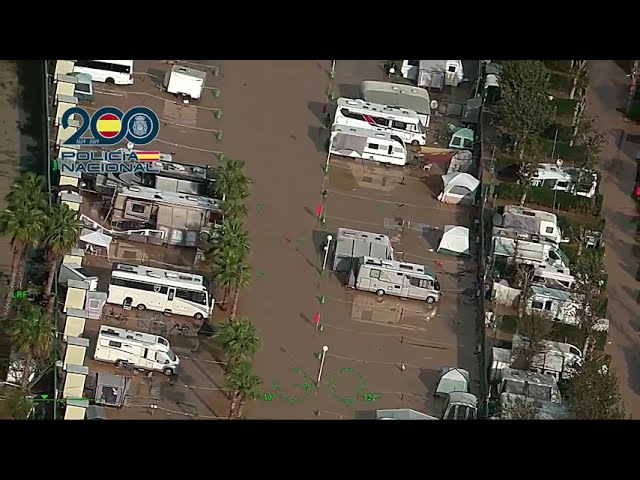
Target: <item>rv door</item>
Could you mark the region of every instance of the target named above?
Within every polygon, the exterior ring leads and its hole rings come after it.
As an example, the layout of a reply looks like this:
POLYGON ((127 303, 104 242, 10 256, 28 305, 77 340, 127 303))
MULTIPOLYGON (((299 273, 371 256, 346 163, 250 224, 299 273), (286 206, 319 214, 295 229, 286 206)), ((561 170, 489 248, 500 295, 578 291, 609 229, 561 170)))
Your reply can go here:
POLYGON ((149 369, 154 369, 155 357, 155 352, 153 351, 149 351, 149 349, 148 348, 144 348, 143 353, 140 360, 140 365, 142 368, 149 369))
POLYGON ((167 297, 165 305, 165 309, 173 311, 173 305, 176 292, 176 288, 174 287, 169 287, 168 290, 167 297))

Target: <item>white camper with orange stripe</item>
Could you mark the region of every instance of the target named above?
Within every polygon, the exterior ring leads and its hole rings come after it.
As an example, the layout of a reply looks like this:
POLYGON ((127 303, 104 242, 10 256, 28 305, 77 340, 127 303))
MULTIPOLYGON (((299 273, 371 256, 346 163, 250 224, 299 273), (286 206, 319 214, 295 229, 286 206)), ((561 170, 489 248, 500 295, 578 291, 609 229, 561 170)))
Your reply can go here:
POLYGON ((409 143, 413 145, 426 145, 426 129, 415 111, 398 106, 388 106, 367 102, 361 99, 338 98, 334 124, 352 127, 374 129, 383 128, 392 133, 401 137, 405 143, 409 143))

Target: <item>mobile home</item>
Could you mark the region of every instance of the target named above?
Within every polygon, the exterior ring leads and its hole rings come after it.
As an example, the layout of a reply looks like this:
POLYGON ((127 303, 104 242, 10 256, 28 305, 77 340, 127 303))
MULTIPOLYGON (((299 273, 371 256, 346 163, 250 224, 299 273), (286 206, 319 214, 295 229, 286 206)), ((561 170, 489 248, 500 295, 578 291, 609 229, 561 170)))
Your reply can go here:
POLYGON ((530 287, 531 293, 527 299, 526 309, 529 314, 534 313, 545 316, 554 321, 574 325, 578 324, 578 320, 576 314, 580 306, 571 292, 538 286, 535 285, 530 287))
POLYGON ((505 257, 511 258, 517 263, 539 266, 547 266, 557 268, 566 268, 569 262, 566 256, 560 249, 553 245, 538 243, 498 236, 492 237, 492 250, 494 256, 505 257))
POLYGON ((365 256, 358 259, 349 275, 348 287, 364 291, 375 292, 379 297, 386 294, 426 301, 428 303, 433 303, 439 301, 441 297, 441 288, 435 272, 428 267, 423 265, 387 260, 365 256))
POLYGON ((341 125, 333 125, 329 149, 329 153, 337 155, 358 158, 401 166, 407 165, 407 150, 403 141, 399 136, 389 133, 383 129, 376 130, 345 126, 341 125))
POLYGON ((342 228, 339 228, 335 239, 330 247, 333 260, 332 266, 332 270, 340 272, 347 273, 352 269, 355 262, 358 258, 366 256, 388 260, 393 260, 393 249, 389 237, 383 234, 373 233, 342 228))
POLYGON ((512 340, 512 346, 510 358, 510 367, 517 369, 526 369, 532 372, 552 376, 558 382, 569 379, 575 372, 575 368, 582 364, 582 352, 576 347, 570 344, 545 340, 542 343, 541 351, 537 352, 529 361, 527 358, 527 350, 530 349, 530 341, 525 337, 515 334, 512 340))
POLYGON ((367 102, 380 104, 390 106, 397 106, 411 110, 416 112, 425 128, 428 128, 431 114, 431 100, 428 92, 426 89, 414 86, 387 82, 373 81, 364 81, 361 86, 361 90, 362 98, 367 102))
POLYGON ((530 185, 538 187, 545 187, 555 191, 561 191, 568 192, 574 195, 590 198, 596 194, 597 190, 597 174, 592 171, 574 168, 564 168, 556 164, 546 164, 542 163, 537 165, 536 171, 530 180, 530 185))
POLYGON ((121 187, 116 192, 112 211, 110 216, 111 226, 125 229, 154 228, 165 232, 164 242, 170 245, 193 247, 199 246, 201 235, 208 235, 222 218, 218 200, 207 197, 171 192, 145 187, 121 187))
POLYGON ((386 106, 382 104, 370 103, 360 99, 338 98, 334 124, 365 128, 378 127, 388 129, 392 133, 401 137, 405 143, 416 145, 426 145, 426 129, 416 112, 399 106, 386 106))
POLYGON ((113 363, 119 366, 130 365, 140 369, 163 372, 167 376, 175 374, 180 362, 178 357, 173 353, 167 340, 160 336, 103 325, 100 329, 93 358, 99 361, 113 363))
POLYGON ((534 270, 534 272, 531 283, 535 285, 562 290, 570 290, 573 286, 575 282, 575 278, 571 274, 569 268, 555 268, 548 266, 538 265, 534 270))
POLYGON ((112 269, 109 287, 108 303, 117 304, 127 308, 135 307, 140 310, 148 309, 166 314, 174 314, 192 317, 198 319, 209 318, 212 313, 214 303, 210 281, 206 277, 194 274, 135 265, 116 263, 112 269))
POLYGON ((518 395, 522 398, 530 398, 534 400, 543 401, 560 404, 562 403, 562 397, 556 381, 552 376, 509 368, 504 368, 501 373, 501 381, 499 387, 499 393, 502 394, 506 393, 514 395, 518 395))
POLYGON ((445 85, 456 87, 461 83, 464 77, 463 66, 461 60, 403 60, 401 68, 401 74, 403 77, 413 81, 420 87, 432 88, 442 90, 445 85))

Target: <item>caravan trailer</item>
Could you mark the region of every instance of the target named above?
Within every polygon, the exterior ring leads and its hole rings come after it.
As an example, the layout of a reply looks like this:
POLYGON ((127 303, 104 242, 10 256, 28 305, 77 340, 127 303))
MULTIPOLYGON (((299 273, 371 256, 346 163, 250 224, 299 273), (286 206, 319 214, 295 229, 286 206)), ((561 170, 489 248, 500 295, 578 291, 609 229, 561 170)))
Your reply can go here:
POLYGON ((420 119, 425 128, 429 127, 431 111, 431 100, 428 92, 426 89, 409 85, 386 82, 374 81, 364 81, 361 86, 362 98, 367 102, 391 106, 397 106, 415 111, 420 119))
POLYGON ((163 372, 167 376, 175 374, 180 362, 178 357, 173 353, 167 340, 160 336, 103 325, 100 329, 94 355, 95 360, 112 363, 118 366, 131 365, 140 369, 163 372))
POLYGON ((112 269, 107 302, 125 307, 134 307, 140 310, 148 309, 166 314, 175 314, 193 317, 197 319, 209 318, 212 313, 214 302, 210 282, 206 277, 194 274, 135 265, 116 263, 112 269))
POLYGON ((407 165, 407 150, 403 141, 399 136, 389 133, 381 128, 376 130, 344 126, 342 125, 333 125, 329 149, 329 153, 337 155, 358 158, 401 166, 407 165))
POLYGON ((416 112, 399 106, 386 106, 382 104, 370 103, 360 99, 338 98, 337 107, 334 120, 334 124, 365 128, 380 128, 389 129, 391 133, 398 135, 407 143, 414 145, 426 145, 426 130, 420 118, 416 112))
POLYGON ((430 304, 439 301, 441 297, 441 287, 434 271, 423 265, 380 259, 366 256, 358 259, 349 276, 348 287, 364 291, 375 292, 379 297, 386 294, 425 301, 430 304))

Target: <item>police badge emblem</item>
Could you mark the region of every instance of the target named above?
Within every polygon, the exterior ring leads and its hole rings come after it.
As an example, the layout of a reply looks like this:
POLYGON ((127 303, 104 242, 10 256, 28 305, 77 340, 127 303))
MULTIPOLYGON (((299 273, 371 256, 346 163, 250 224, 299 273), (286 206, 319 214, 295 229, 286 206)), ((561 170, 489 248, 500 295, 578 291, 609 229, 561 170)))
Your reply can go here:
POLYGON ((141 138, 145 136, 149 130, 150 124, 150 120, 144 115, 135 115, 131 127, 131 134, 136 137, 141 138))

